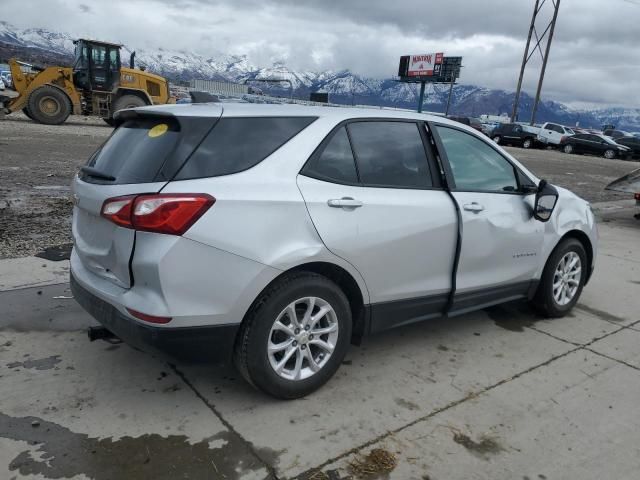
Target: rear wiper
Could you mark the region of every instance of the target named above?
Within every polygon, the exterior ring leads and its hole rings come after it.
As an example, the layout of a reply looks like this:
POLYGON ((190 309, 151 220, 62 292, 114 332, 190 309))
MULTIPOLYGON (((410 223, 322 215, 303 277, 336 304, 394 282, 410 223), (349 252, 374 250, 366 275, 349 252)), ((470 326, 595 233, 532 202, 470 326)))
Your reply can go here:
POLYGON ((112 176, 95 168, 87 166, 84 166, 80 168, 81 171, 89 176, 109 181, 115 181, 116 177, 112 176))

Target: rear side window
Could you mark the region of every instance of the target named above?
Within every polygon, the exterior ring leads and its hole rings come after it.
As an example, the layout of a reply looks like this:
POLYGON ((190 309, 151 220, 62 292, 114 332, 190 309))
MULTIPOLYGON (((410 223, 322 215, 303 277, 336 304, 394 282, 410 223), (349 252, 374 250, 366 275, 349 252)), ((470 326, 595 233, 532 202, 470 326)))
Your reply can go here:
POLYGON ((335 183, 346 184, 354 184, 358 183, 358 179, 353 154, 345 127, 342 127, 336 131, 320 153, 305 167, 302 173, 311 177, 335 183))
POLYGON ((177 144, 180 136, 179 127, 177 123, 168 118, 156 119, 129 119, 117 128, 105 144, 90 158, 88 165, 108 175, 115 177, 115 184, 140 183, 153 182, 162 166, 177 144))
POLYGON ((432 186, 425 149, 417 124, 412 122, 367 121, 369 122, 356 122, 348 124, 348 129, 356 159, 361 183, 366 186, 379 187, 414 188, 427 188, 432 186))
POLYGON ((180 180, 220 176, 241 172, 255 166, 278 149, 314 121, 316 117, 250 117, 228 118, 223 117, 219 121, 177 174, 175 179, 180 180))

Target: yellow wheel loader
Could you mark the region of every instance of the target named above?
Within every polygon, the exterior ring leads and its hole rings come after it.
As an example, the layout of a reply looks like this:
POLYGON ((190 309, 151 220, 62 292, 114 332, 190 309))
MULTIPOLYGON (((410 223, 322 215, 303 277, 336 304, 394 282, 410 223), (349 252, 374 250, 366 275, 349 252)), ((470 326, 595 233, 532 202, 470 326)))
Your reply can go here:
POLYGON ((131 56, 130 68, 122 67, 120 57, 121 45, 84 39, 75 40, 75 59, 72 67, 51 66, 44 68, 39 68, 14 59, 9 60, 13 86, 19 96, 12 98, 0 95, 0 113, 9 113, 21 110, 34 121, 45 124, 56 125, 63 123, 71 113, 78 114, 99 116, 111 124, 113 120, 113 114, 120 109, 147 105, 175 103, 175 98, 170 97, 168 81, 164 78, 134 67, 134 52, 131 56), (31 71, 23 71, 23 67, 27 67, 31 71))

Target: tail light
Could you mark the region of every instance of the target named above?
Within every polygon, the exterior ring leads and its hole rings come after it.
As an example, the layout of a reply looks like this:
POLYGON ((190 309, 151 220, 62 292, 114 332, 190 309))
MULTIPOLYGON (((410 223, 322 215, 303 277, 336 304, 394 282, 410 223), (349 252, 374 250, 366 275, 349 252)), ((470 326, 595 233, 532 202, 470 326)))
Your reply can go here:
POLYGON ((174 235, 183 235, 215 202, 215 198, 206 194, 145 194, 116 197, 107 199, 102 206, 101 215, 105 218, 120 226, 137 230, 174 235))
POLYGON ((127 311, 133 316, 137 318, 146 322, 160 324, 164 324, 169 323, 172 319, 172 317, 162 317, 146 314, 130 308, 127 308, 127 311))
POLYGON ((565 143, 565 142, 567 138, 567 136, 562 136, 560 140, 560 143, 565 143))
POLYGON ((634 196, 635 200, 638 202, 640 202, 640 193, 635 193, 634 196))

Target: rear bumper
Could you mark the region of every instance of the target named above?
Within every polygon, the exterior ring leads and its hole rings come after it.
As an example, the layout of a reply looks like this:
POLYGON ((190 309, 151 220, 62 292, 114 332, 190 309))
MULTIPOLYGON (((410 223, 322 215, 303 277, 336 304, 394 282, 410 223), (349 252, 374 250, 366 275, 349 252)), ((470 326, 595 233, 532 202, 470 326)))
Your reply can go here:
POLYGON ((112 305, 93 294, 78 283, 73 274, 71 274, 70 282, 73 295, 77 302, 101 324, 126 343, 137 349, 153 353, 162 353, 181 360, 195 361, 226 362, 231 360, 236 335, 240 326, 239 324, 171 328, 140 324, 127 317, 112 305))

